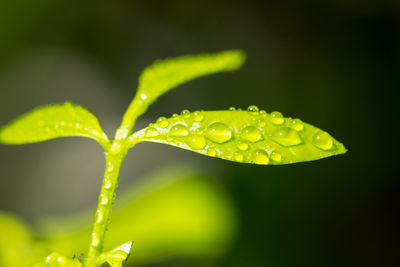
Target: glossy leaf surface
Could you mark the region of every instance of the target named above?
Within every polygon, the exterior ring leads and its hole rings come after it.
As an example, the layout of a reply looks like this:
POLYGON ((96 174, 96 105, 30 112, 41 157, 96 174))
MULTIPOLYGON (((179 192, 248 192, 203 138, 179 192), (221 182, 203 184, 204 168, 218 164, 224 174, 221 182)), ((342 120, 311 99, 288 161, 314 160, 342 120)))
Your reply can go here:
POLYGON ((124 117, 122 125, 131 130, 131 122, 146 111, 148 106, 152 104, 158 97, 170 90, 184 83, 200 77, 220 72, 235 71, 244 63, 246 57, 244 52, 239 50, 231 50, 213 54, 207 54, 191 55, 157 61, 143 71, 139 78, 139 86, 136 95, 124 117))
POLYGON ((109 143, 108 138, 102 130, 96 117, 83 107, 68 102, 64 104, 49 105, 37 108, 21 116, 0 130, 0 142, 4 144, 19 144, 34 143, 48 140, 60 137, 75 136, 79 136, 88 137, 97 140, 100 144, 105 145, 109 143))
POLYGON ((168 119, 162 117, 148 127, 137 132, 129 138, 133 142, 137 142, 137 140, 162 143, 193 151, 201 154, 228 160, 245 163, 265 164, 286 164, 319 159, 347 152, 343 145, 326 132, 319 129, 298 119, 284 118, 280 112, 273 112, 269 114, 264 111, 259 111, 257 107, 253 106, 246 111, 237 110, 215 111, 198 111, 191 113, 187 111, 182 111, 181 115, 176 115, 168 119))

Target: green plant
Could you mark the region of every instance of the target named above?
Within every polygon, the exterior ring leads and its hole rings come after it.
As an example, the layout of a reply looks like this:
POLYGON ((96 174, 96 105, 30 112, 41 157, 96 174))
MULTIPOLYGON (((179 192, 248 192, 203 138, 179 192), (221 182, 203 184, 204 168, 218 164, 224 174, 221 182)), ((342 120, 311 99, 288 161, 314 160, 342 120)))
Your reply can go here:
POLYGON ((81 262, 76 259, 72 260, 54 252, 36 266, 98 266, 105 262, 113 266, 122 266, 130 251, 132 242, 128 242, 108 252, 103 251, 106 230, 109 223, 121 164, 129 149, 141 142, 154 142, 167 144, 209 156, 243 163, 266 164, 286 164, 314 160, 346 152, 344 146, 327 133, 298 119, 287 118, 278 112, 267 113, 252 105, 246 110, 232 108, 222 111, 200 111, 190 112, 184 109, 180 115, 174 114, 171 118, 161 117, 154 123, 143 129, 132 133, 135 122, 159 96, 183 83, 202 76, 219 72, 237 70, 245 61, 245 53, 236 50, 212 54, 196 55, 158 61, 144 70, 139 79, 139 86, 136 95, 123 116, 121 126, 117 129, 114 140, 110 140, 101 128, 96 117, 83 107, 69 103, 40 107, 20 117, 1 129, 0 134, 0 142, 4 144, 22 144, 39 142, 59 137, 74 136, 81 136, 94 139, 104 148, 106 157, 106 166, 97 208, 94 218, 93 228, 87 256, 81 262))

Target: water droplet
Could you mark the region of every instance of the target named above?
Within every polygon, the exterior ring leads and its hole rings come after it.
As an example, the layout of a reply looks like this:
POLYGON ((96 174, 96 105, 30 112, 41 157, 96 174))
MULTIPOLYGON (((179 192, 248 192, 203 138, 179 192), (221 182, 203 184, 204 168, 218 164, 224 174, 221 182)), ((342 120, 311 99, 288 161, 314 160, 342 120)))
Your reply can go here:
POLYGON ((194 120, 197 122, 199 122, 203 120, 204 119, 204 115, 200 112, 199 111, 195 111, 193 114, 194 116, 194 120))
POLYGON ((166 128, 169 124, 168 119, 164 117, 160 117, 158 118, 156 123, 158 127, 162 128, 166 128))
POLYGON ((181 111, 181 115, 185 118, 189 118, 190 116, 190 111, 186 109, 185 109, 181 111))
POLYGON ((233 136, 232 132, 227 125, 224 124, 219 122, 215 122, 207 127, 206 132, 206 134, 207 138, 216 143, 224 143, 230 140, 233 136))
POLYGON ((95 233, 93 233, 92 236, 92 246, 96 246, 95 247, 99 245, 100 241, 98 235, 95 233))
POLYGON ((248 107, 247 110, 249 112, 253 115, 257 115, 259 114, 259 110, 257 106, 253 105, 252 105, 248 107))
POLYGON ((189 132, 186 126, 182 124, 177 124, 173 126, 172 126, 169 133, 171 136, 178 137, 184 137, 189 135, 189 132))
POLYGON ((108 204, 108 197, 103 195, 102 193, 101 198, 101 204, 104 205, 108 204))
POLYGON ((240 162, 242 162, 244 158, 244 155, 240 152, 235 152, 234 155, 234 160, 240 162))
POLYGON ((145 137, 151 138, 149 137, 155 137, 159 135, 159 133, 155 128, 151 127, 149 128, 147 128, 145 132, 145 137))
POLYGON ((214 148, 210 147, 209 149, 208 147, 207 154, 208 155, 213 157, 216 156, 217 152, 214 148))
POLYGON ((246 142, 242 141, 239 140, 236 145, 238 146, 236 147, 240 150, 244 151, 248 150, 249 146, 246 142))
POLYGON ((188 137, 188 145, 193 149, 198 150, 203 149, 206 145, 207 141, 206 140, 203 136, 199 135, 192 135, 188 137))
POLYGON ((254 157, 253 159, 254 163, 258 164, 265 165, 269 163, 269 159, 268 155, 265 151, 261 150, 256 150, 258 151, 255 151, 254 157))
POLYGON ((260 130, 257 128, 253 126, 248 126, 243 129, 240 136, 245 140, 249 141, 250 142, 255 142, 259 141, 263 139, 263 136, 260 130))
POLYGON ((313 142, 312 140, 313 145, 323 150, 329 150, 333 148, 333 146, 334 146, 332 137, 326 132, 322 131, 317 131, 319 132, 316 132, 313 138, 313 142))
POLYGON ((287 127, 281 127, 283 128, 276 129, 272 134, 271 139, 279 144, 283 146, 292 146, 297 145, 302 143, 302 142, 301 138, 297 132, 291 128, 287 127))
POLYGON ((94 135, 98 135, 98 132, 95 130, 93 130, 92 133, 94 135))
POLYGON ((280 125, 284 123, 285 119, 284 119, 282 114, 280 113, 281 112, 275 111, 270 114, 270 120, 273 124, 278 125, 280 125))
POLYGON ((258 126, 261 127, 265 127, 266 125, 266 123, 264 119, 259 119, 258 122, 258 126))
POLYGON ((147 95, 143 93, 140 95, 140 96, 142 100, 143 100, 147 99, 147 95))
POLYGON ((114 166, 111 162, 107 162, 109 163, 106 165, 108 165, 107 170, 108 172, 112 172, 114 170, 114 166))
POLYGON ((260 110, 259 114, 264 117, 267 113, 266 112, 265 110, 260 110))
POLYGON ((110 189, 112 185, 111 181, 110 181, 107 179, 105 179, 105 184, 104 185, 106 189, 110 189))
POLYGON ((129 130, 127 128, 123 127, 120 128, 119 127, 116 133, 115 138, 115 139, 120 140, 125 139, 128 135, 129 130))
POLYGON ((63 258, 61 257, 59 257, 58 256, 57 261, 61 263, 63 260, 63 258))
POLYGON ((304 129, 304 125, 302 121, 299 119, 294 119, 292 122, 292 127, 297 131, 302 131, 304 129))
POLYGON ((49 262, 51 259, 51 255, 50 255, 46 257, 46 262, 49 262))
POLYGON ((236 108, 235 107, 231 107, 227 110, 232 111, 236 111, 236 108))
POLYGON ((76 123, 75 126, 76 128, 80 128, 80 123, 76 123))
POLYGON ((282 160, 282 155, 279 153, 274 151, 274 152, 271 153, 270 157, 273 161, 277 162, 281 162, 282 160))
POLYGON ((121 149, 121 145, 118 143, 114 142, 111 147, 110 152, 114 154, 116 154, 120 153, 121 149))
POLYGON ((103 212, 101 210, 97 210, 97 220, 96 218, 97 223, 98 223, 102 222, 103 218, 103 212))
POLYGON ((175 113, 171 116, 174 118, 178 117, 178 115, 179 114, 175 113))

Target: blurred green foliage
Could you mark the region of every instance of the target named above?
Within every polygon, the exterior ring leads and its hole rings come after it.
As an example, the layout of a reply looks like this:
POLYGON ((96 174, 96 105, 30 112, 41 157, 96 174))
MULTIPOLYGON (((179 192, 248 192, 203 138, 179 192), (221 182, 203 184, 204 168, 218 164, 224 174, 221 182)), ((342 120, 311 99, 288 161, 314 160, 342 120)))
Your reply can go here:
MULTIPOLYGON (((136 184, 130 188, 124 188, 122 196, 117 198, 112 220, 107 237, 107 249, 113 248, 130 239, 134 241, 132 254, 129 258, 129 266, 136 266, 175 257, 204 258, 212 259, 224 252, 232 242, 237 226, 237 218, 236 213, 228 196, 215 182, 191 169, 176 166, 156 172, 146 177, 141 184, 136 184)), ((0 229, 0 260, 1 266, 24 266, 46 256, 52 251, 56 251, 65 256, 77 256, 86 252, 88 242, 91 231, 92 210, 81 214, 54 218, 41 219, 32 230, 13 215, 1 212, 0 229)))

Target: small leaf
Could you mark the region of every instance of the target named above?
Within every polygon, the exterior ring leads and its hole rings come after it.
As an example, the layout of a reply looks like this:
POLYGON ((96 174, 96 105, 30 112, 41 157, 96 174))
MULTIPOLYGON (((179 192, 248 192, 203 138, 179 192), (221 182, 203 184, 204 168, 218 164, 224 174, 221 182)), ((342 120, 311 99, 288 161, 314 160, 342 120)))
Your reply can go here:
POLYGON ((125 127, 129 130, 132 128, 132 123, 135 119, 146 111, 148 106, 152 104, 158 97, 172 89, 184 83, 200 77, 220 72, 233 71, 237 70, 244 62, 246 57, 244 52, 239 50, 230 50, 214 54, 207 54, 191 55, 157 61, 143 71, 139 78, 139 87, 135 97, 125 115, 122 124, 125 127))
POLYGON ((33 265, 32 267, 82 267, 82 264, 76 259, 72 259, 71 257, 67 257, 57 252, 54 252, 47 256, 41 261, 33 265))
POLYGON ((94 139, 105 147, 109 142, 108 138, 102 130, 96 117, 83 107, 66 102, 65 104, 50 105, 37 108, 21 116, 0 130, 0 143, 7 144, 19 144, 34 143, 48 140, 60 137, 75 136, 82 136, 94 139))
POLYGON ((124 261, 127 261, 128 257, 130 254, 133 242, 127 242, 110 251, 101 254, 97 264, 100 264, 106 262, 112 267, 120 267, 124 266, 122 265, 124 261))
POLYGON ((164 143, 210 156, 243 163, 268 164, 286 164, 319 159, 346 152, 344 146, 327 133, 298 119, 284 118, 280 112, 273 112, 268 114, 264 111, 259 111, 257 107, 252 106, 246 111, 237 110, 221 111, 198 111, 191 113, 183 111, 181 115, 176 115, 168 119, 162 117, 154 124, 133 134, 128 140, 134 144, 141 141, 164 143))
POLYGON ((175 58, 157 61, 153 64, 144 70, 139 79, 138 95, 146 95, 150 99, 149 102, 155 101, 159 96, 181 84, 196 78, 215 73, 226 71, 235 71, 241 66, 245 59, 245 56, 243 52, 236 50, 232 50, 214 54, 205 54, 186 56, 175 58))

